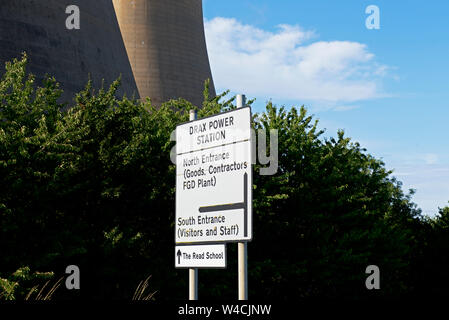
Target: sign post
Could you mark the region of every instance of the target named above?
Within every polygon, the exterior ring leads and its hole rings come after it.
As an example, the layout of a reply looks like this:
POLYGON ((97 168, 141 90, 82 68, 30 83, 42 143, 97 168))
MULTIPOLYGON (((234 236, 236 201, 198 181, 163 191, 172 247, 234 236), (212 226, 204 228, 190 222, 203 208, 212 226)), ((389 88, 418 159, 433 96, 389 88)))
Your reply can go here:
MULTIPOLYGON (((196 268, 190 268, 189 271, 189 300, 198 300, 198 269, 196 268)), ((189 119, 191 121, 197 120, 197 112, 194 110, 190 110, 189 119)))
MULTIPOLYGON (((252 178, 251 111, 250 107, 244 107, 244 96, 240 96, 237 101, 239 108, 201 119, 196 119, 196 114, 191 112, 189 122, 176 126, 176 199, 175 242, 178 247, 183 246, 221 244, 232 242, 239 243, 239 279, 242 278, 242 299, 247 299, 246 252, 246 243, 252 239, 252 178), (240 246, 244 249, 240 260, 240 246), (243 272, 240 278, 240 268, 243 272)), ((198 268, 189 268, 189 298, 198 299, 198 268)), ((181 265, 182 251, 180 256, 176 250, 175 258, 181 265)))
MULTIPOLYGON (((238 300, 248 300, 248 290, 247 267, 247 242, 239 242, 238 245, 238 300)), ((237 108, 243 108, 246 103, 244 95, 239 94, 237 97, 237 108)), ((244 200, 247 201, 247 199, 244 200)))

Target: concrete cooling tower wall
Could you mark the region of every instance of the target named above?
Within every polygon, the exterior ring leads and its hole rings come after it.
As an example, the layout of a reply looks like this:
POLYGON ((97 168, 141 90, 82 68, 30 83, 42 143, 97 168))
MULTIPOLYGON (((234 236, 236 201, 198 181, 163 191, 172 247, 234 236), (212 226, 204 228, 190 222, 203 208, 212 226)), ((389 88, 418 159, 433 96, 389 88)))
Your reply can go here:
POLYGON ((211 79, 211 95, 215 94, 205 40, 202 4, 202 0, 113 0, 118 20, 141 98, 150 97, 154 103, 159 104, 169 99, 183 97, 199 107, 202 102, 202 95, 205 79, 211 79))
POLYGON ((46 73, 55 76, 64 91, 63 101, 70 102, 76 93, 83 89, 88 80, 89 73, 96 89, 100 87, 104 78, 106 87, 122 74, 122 85, 119 96, 125 92, 129 98, 134 94, 139 99, 137 88, 111 0, 0 0, 0 75, 3 74, 5 62, 21 56, 22 51, 28 52, 30 60, 27 70, 35 74, 39 83, 46 73), (80 10, 80 30, 67 30, 66 25, 66 20, 69 16, 65 10, 70 5, 77 5, 80 10))

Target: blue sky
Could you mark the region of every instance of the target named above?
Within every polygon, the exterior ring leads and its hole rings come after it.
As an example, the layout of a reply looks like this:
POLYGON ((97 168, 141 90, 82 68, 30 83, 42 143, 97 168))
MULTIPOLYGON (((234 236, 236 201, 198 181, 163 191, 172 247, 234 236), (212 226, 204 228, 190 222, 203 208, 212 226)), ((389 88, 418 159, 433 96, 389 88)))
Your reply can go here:
POLYGON ((304 104, 320 121, 322 127, 327 129, 326 136, 335 136, 337 129, 344 129, 347 135, 360 142, 370 153, 384 161, 388 169, 394 170, 394 176, 404 183, 404 190, 414 188, 417 192, 413 199, 426 215, 434 216, 440 207, 447 206, 449 198, 449 0, 420 1, 342 1, 320 0, 309 1, 287 0, 228 1, 204 0, 206 36, 214 80, 218 92, 230 89, 232 93, 244 93, 250 98, 256 98, 255 111, 263 111, 266 101, 271 99, 276 105, 297 106, 304 104), (368 30, 364 24, 368 16, 364 10, 370 5, 376 5, 380 11, 380 29, 368 30))

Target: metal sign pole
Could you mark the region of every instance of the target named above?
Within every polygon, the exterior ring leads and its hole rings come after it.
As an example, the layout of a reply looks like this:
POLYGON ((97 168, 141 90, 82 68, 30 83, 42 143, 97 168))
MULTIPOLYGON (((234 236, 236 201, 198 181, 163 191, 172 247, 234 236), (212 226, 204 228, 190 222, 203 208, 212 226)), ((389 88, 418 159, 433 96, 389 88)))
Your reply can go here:
POLYGON ((189 269, 189 300, 198 300, 198 269, 196 268, 193 268, 189 269))
POLYGON ((238 299, 241 300, 248 300, 248 290, 247 267, 247 242, 242 242, 244 243, 238 243, 238 299))
MULTIPOLYGON (((189 269, 189 300, 198 300, 198 269, 196 268, 193 268, 189 269)), ((192 121, 197 120, 197 112, 194 110, 190 110, 190 119, 188 120, 192 121)))
MULTIPOLYGON (((238 245, 238 300, 248 300, 248 290, 247 267, 247 242, 239 242, 238 245)), ((243 108, 246 103, 246 99, 245 95, 238 94, 236 98, 237 102, 237 108, 243 108)))

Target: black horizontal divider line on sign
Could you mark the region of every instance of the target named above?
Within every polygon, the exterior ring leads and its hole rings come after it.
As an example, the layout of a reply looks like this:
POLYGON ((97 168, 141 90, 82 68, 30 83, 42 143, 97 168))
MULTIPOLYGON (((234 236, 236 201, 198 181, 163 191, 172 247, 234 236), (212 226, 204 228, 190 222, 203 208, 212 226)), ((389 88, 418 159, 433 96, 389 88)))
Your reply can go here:
POLYGON ((188 151, 179 153, 176 153, 177 156, 179 156, 187 154, 199 152, 211 149, 213 149, 227 146, 241 143, 250 141, 250 139, 242 139, 244 140, 240 140, 227 143, 215 146, 212 146, 199 149, 195 150, 188 151))
POLYGON ((219 211, 223 211, 240 209, 244 209, 244 237, 248 237, 248 175, 245 171, 243 178, 243 184, 244 194, 243 196, 244 200, 243 202, 228 204, 223 204, 211 206, 204 206, 199 208, 199 213, 206 213, 219 211))

